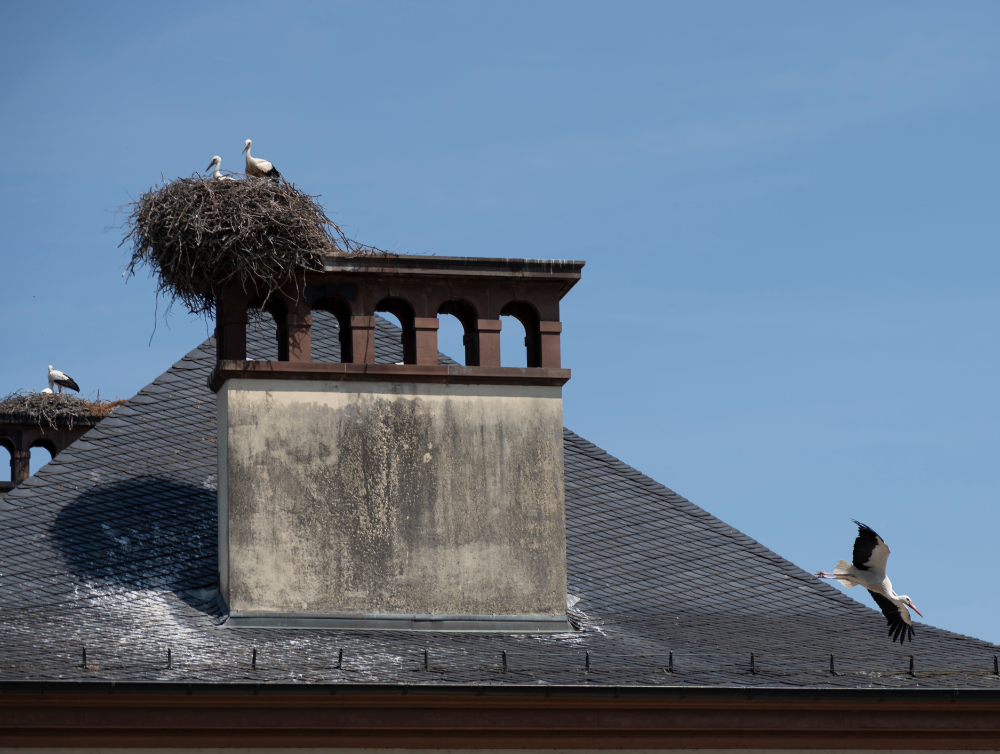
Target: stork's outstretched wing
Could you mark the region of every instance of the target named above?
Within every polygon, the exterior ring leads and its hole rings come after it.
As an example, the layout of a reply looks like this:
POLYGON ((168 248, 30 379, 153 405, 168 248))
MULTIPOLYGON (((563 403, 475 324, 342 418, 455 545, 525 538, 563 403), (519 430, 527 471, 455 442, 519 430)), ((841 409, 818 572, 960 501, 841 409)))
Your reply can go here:
POLYGON ((894 642, 898 639, 902 645, 908 637, 912 643, 914 633, 908 610, 904 607, 900 607, 881 594, 868 590, 886 618, 889 626, 889 634, 894 642))
POLYGON ((853 554, 853 565, 860 570, 872 570, 880 572, 884 575, 890 550, 884 541, 876 532, 866 525, 854 520, 859 529, 859 533, 854 545, 853 554))

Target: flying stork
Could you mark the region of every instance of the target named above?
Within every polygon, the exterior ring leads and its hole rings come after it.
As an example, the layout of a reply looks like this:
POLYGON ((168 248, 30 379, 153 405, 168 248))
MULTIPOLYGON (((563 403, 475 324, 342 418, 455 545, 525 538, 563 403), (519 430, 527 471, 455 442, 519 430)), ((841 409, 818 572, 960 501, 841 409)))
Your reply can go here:
POLYGON ((215 168, 213 175, 213 180, 236 180, 228 176, 223 176, 220 171, 221 165, 221 158, 218 156, 214 156, 211 163, 206 170, 212 169, 213 165, 215 168))
POLYGON ((898 637, 901 646, 908 637, 912 643, 914 633, 908 607, 923 617, 908 595, 896 595, 885 571, 890 550, 882 538, 868 526, 854 520, 859 532, 854 544, 852 564, 839 559, 832 573, 821 571, 815 575, 820 578, 835 579, 847 588, 860 584, 867 589, 887 619, 890 636, 894 643, 898 637))
POLYGON ((80 393, 80 388, 74 380, 63 372, 53 369, 52 365, 48 366, 48 383, 50 392, 54 385, 58 387, 59 392, 62 393, 63 388, 71 389, 80 393))
POLYGON ((271 163, 265 160, 252 157, 250 151, 252 141, 248 138, 245 143, 245 147, 243 151, 246 155, 246 174, 250 176, 271 178, 275 179, 280 178, 280 174, 271 163))

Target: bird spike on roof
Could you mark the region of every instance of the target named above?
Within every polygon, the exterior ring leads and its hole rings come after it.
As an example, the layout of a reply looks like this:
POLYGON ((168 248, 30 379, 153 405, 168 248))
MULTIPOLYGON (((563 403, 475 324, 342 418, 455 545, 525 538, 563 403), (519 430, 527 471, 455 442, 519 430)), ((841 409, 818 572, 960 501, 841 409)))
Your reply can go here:
POLYGON ((322 269, 322 255, 337 252, 362 255, 387 252, 351 241, 328 217, 316 199, 284 181, 250 178, 228 181, 206 180, 197 175, 168 181, 141 194, 137 201, 122 208, 129 211, 122 228, 127 232, 121 244, 132 243, 132 253, 125 275, 134 274, 137 267, 145 265, 158 277, 158 290, 173 302, 179 300, 191 313, 212 316, 215 304, 213 287, 234 281, 271 293, 294 282, 301 271, 322 269))

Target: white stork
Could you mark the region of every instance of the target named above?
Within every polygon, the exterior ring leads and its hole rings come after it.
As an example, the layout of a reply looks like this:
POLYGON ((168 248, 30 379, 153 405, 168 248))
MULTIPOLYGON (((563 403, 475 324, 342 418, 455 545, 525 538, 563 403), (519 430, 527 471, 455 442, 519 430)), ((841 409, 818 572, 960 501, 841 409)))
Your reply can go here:
POLYGON ((48 366, 48 377, 49 391, 51 392, 53 386, 58 386, 60 394, 64 387, 80 393, 80 388, 74 380, 63 372, 53 369, 52 365, 48 366))
POLYGON ((50 388, 46 388, 41 391, 40 390, 41 394, 53 394, 54 391, 50 388))
POLYGON ((252 141, 248 138, 245 143, 245 147, 243 151, 246 156, 246 174, 250 176, 271 178, 275 179, 280 178, 280 174, 271 163, 265 160, 252 157, 250 152, 252 141))
POLYGON ((214 166, 213 180, 236 180, 228 176, 223 176, 220 171, 221 165, 221 158, 218 156, 214 156, 211 163, 206 170, 210 170, 214 166))
POLYGON ((853 564, 839 559, 832 573, 821 571, 815 575, 820 578, 835 579, 849 589, 859 584, 867 589, 886 618, 889 626, 889 634, 894 643, 898 637, 901 646, 908 637, 912 643, 914 633, 908 607, 923 617, 908 595, 896 595, 885 571, 890 550, 882 538, 871 528, 854 520, 859 530, 853 549, 853 564))

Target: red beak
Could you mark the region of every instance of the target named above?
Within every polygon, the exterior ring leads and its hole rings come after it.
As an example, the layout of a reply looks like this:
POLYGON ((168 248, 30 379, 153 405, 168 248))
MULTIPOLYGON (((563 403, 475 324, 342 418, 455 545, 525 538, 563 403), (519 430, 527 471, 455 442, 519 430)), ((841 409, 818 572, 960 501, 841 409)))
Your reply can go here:
POLYGON ((914 610, 920 617, 923 617, 919 610, 912 603, 909 605, 910 609, 914 610))

